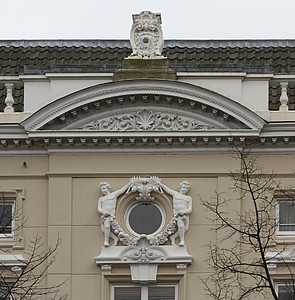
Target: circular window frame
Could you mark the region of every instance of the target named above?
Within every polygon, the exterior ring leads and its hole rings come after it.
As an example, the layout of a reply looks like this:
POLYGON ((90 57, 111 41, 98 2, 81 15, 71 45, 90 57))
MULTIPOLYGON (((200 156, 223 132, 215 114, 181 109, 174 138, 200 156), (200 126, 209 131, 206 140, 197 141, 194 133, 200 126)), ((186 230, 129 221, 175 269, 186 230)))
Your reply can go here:
POLYGON ((133 238, 137 239, 142 235, 133 231, 129 226, 126 218, 128 213, 136 205, 144 203, 151 203, 157 206, 161 212, 162 218, 162 222, 160 228, 154 233, 147 236, 152 237, 160 234, 165 231, 165 230, 170 223, 173 218, 173 214, 172 199, 168 198, 164 193, 157 192, 153 192, 152 197, 153 195, 153 200, 148 201, 138 200, 138 192, 132 192, 127 194, 126 194, 119 198, 117 203, 116 212, 116 220, 119 226, 121 231, 129 235, 133 238))
POLYGON ((157 230, 149 234, 144 234, 148 237, 155 235, 161 232, 163 229, 165 225, 167 219, 165 210, 163 208, 160 204, 154 201, 139 201, 134 203, 130 206, 129 207, 125 212, 124 221, 128 230, 132 235, 138 237, 145 233, 143 233, 141 234, 137 232, 131 227, 129 219, 130 219, 130 215, 133 209, 138 206, 143 204, 147 204, 154 205, 159 211, 161 216, 161 220, 160 225, 157 230))

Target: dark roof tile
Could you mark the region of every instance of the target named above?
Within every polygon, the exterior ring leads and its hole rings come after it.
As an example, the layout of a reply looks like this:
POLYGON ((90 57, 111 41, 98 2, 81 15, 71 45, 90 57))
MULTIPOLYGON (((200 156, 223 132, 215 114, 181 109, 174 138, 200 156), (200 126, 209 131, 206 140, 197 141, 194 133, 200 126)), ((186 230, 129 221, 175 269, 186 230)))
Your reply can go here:
MULTIPOLYGON (((165 46, 162 54, 167 57, 171 66, 177 71, 233 72, 266 73, 282 74, 287 73, 295 74, 295 40, 265 40, 257 41, 253 40, 237 41, 189 41, 165 41, 165 46)), ((52 41, 0 41, 0 75, 39 74, 49 72, 71 72, 75 69, 79 72, 112 72, 119 68, 123 59, 131 54, 130 41, 109 41, 105 40, 75 41, 52 41)), ((277 84, 270 86, 270 109, 279 109, 280 86, 277 84)), ((16 109, 22 109, 22 89, 16 89, 14 91, 16 99, 16 109)), ((290 86, 289 93, 291 109, 295 109, 295 86, 290 86)), ((0 98, 2 104, 5 97, 4 90, 0 88, 0 98)))

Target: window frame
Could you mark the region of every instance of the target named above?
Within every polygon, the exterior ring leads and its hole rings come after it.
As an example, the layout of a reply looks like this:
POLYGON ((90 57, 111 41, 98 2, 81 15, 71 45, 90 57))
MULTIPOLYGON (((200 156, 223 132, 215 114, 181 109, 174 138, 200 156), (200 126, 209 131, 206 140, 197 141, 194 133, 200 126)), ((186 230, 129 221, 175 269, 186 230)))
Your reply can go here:
POLYGON ((115 299, 115 288, 118 287, 130 287, 130 288, 134 287, 138 288, 139 286, 141 289, 141 300, 148 300, 148 291, 149 287, 174 287, 175 290, 174 291, 175 299, 173 300, 178 300, 178 284, 162 284, 158 283, 160 284, 150 284, 146 285, 134 284, 112 284, 110 288, 110 299, 113 300, 115 299))
MULTIPOLYGON (((288 286, 288 282, 279 282, 275 284, 275 290, 278 297, 280 297, 279 292, 279 287, 283 287, 288 286)), ((294 289, 295 291, 295 287, 294 285, 294 289)))
MULTIPOLYGON (((11 238, 13 238, 15 234, 16 223, 15 219, 16 205, 15 199, 9 199, 5 198, 0 200, 0 208, 3 204, 3 206, 10 205, 12 206, 11 213, 11 221, 10 219, 11 225, 9 225, 11 227, 10 232, 11 233, 1 233, 1 225, 0 226, 0 239, 11 238)), ((1 224, 1 220, 0 219, 0 224, 1 224)), ((8 225, 4 225, 7 226, 9 226, 8 225)), ((0 217, 1 219, 1 215, 0 217)))
MULTIPOLYGON (((280 203, 285 202, 294 202, 294 210, 295 208, 295 197, 289 197, 291 198, 285 197, 278 197, 276 200, 276 225, 277 223, 276 230, 276 235, 279 236, 294 236, 295 238, 295 229, 293 230, 280 230, 280 203)), ((295 226, 295 219, 294 221, 294 228, 295 226)))
POLYGON ((125 218, 124 216, 126 226, 130 233, 131 233, 135 236, 139 236, 142 234, 135 232, 137 231, 133 230, 130 224, 129 218, 131 213, 134 208, 140 205, 147 203, 147 204, 155 206, 159 211, 161 216, 161 223, 157 230, 154 232, 146 235, 148 236, 152 236, 157 234, 162 231, 165 225, 166 219, 167 219, 165 210, 163 208, 160 204, 153 201, 149 202, 139 201, 141 202, 136 202, 129 206, 125 213, 125 218))
POLYGON ((8 234, 0 234, 0 247, 7 248, 11 248, 17 250, 24 249, 23 225, 25 221, 23 217, 23 202, 25 199, 25 190, 22 188, 17 188, 10 190, 0 190, 1 199, 0 200, 2 202, 14 202, 14 210, 15 218, 13 218, 13 224, 12 234, 6 235, 8 234))
MULTIPOLYGON (((12 297, 11 287, 10 284, 5 283, 4 289, 5 288, 4 294, 5 293, 9 290, 10 290, 9 293, 9 295, 7 295, 5 299, 3 299, 4 300, 10 300, 14 299, 12 297)), ((2 283, 1 281, 0 284, 0 299, 2 300, 2 289, 1 285, 2 283)))

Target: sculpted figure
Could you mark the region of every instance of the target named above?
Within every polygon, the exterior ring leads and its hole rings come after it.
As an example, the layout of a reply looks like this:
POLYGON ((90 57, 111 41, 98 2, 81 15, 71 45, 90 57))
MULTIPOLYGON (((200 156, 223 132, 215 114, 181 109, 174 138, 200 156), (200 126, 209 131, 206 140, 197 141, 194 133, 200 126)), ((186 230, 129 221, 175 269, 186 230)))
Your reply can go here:
POLYGON ((172 245, 175 245, 175 239, 179 237, 180 241, 178 245, 183 247, 185 244, 184 236, 186 231, 188 230, 189 224, 189 215, 192 211, 192 199, 190 196, 186 195, 190 189, 190 185, 188 181, 183 181, 180 185, 179 192, 173 190, 160 182, 160 185, 164 191, 165 191, 173 197, 173 211, 174 215, 177 219, 177 223, 178 231, 173 235, 170 238, 172 245))
POLYGON ((104 246, 108 248, 110 238, 114 240, 114 245, 117 245, 118 239, 111 231, 111 223, 115 216, 116 206, 117 202, 117 198, 127 190, 130 184, 128 184, 114 192, 111 191, 111 185, 105 181, 100 184, 100 190, 103 196, 99 198, 98 203, 97 211, 101 214, 101 222, 102 230, 104 234, 104 246))

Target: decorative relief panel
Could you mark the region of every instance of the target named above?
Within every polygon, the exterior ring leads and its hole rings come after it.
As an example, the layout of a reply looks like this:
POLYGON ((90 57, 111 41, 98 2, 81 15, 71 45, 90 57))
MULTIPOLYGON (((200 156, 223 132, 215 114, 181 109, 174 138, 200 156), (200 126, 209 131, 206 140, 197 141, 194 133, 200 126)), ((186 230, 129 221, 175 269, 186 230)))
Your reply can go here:
POLYGON ((207 130, 213 128, 213 127, 209 125, 203 124, 195 120, 180 116, 176 114, 163 113, 145 109, 143 109, 133 113, 123 114, 112 117, 109 117, 101 120, 97 120, 78 128, 84 130, 109 131, 190 131, 207 130))
POLYGON ((149 263, 153 261, 163 261, 167 256, 167 254, 161 247, 157 246, 151 246, 148 241, 146 237, 140 237, 137 246, 131 246, 126 248, 121 254, 121 259, 125 261, 132 261, 140 263, 149 263))

